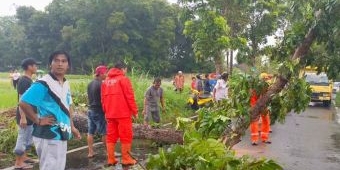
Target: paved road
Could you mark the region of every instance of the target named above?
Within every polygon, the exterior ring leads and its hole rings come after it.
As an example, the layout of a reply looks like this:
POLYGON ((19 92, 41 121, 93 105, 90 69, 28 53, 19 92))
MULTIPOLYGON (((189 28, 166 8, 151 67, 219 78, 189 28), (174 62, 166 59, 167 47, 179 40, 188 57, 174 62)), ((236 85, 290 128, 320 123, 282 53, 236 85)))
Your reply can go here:
POLYGON ((284 124, 275 124, 272 128, 273 132, 271 135, 272 144, 264 144, 262 143, 257 146, 252 146, 250 143, 250 139, 249 132, 245 135, 240 143, 233 147, 238 155, 248 154, 257 157, 268 157, 273 159, 280 163, 284 168, 286 170, 340 170, 340 126, 335 119, 338 119, 334 109, 328 109, 324 108, 320 105, 314 105, 316 106, 311 106, 304 112, 300 114, 287 114, 286 121, 284 124))

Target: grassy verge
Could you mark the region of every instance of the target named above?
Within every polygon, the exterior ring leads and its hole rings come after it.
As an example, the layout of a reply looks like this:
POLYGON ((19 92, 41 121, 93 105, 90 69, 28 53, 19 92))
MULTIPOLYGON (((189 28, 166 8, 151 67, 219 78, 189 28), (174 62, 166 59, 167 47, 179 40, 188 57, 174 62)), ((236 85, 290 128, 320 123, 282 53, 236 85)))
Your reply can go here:
POLYGON ((340 107, 340 92, 337 92, 336 95, 335 101, 335 105, 336 107, 340 107))
POLYGON ((0 79, 0 111, 10 108, 15 107, 17 103, 17 95, 16 91, 11 84, 9 79, 4 79, 6 80, 0 79))

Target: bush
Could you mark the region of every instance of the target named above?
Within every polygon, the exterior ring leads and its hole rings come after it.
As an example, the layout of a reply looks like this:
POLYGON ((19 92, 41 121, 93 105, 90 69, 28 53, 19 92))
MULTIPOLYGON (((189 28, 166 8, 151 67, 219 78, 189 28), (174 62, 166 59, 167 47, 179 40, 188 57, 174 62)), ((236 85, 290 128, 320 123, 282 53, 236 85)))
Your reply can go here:
POLYGON ((17 137, 18 131, 16 123, 15 118, 11 118, 9 119, 6 117, 1 117, 0 120, 1 118, 0 122, 2 122, 7 125, 4 129, 0 129, 0 148, 1 152, 6 153, 12 153, 13 150, 15 146, 17 137))

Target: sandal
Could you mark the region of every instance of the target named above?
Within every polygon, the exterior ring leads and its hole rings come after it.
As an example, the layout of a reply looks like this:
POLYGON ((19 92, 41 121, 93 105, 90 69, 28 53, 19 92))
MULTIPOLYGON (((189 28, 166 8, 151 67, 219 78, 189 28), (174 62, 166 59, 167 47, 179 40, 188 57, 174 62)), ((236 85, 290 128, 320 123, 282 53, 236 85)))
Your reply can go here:
POLYGON ((33 168, 33 165, 27 164, 23 164, 23 165, 19 167, 17 166, 14 167, 14 170, 18 170, 31 169, 33 168))
POLYGON ((32 159, 28 158, 30 159, 27 159, 23 162, 25 163, 32 164, 36 163, 36 161, 32 159))

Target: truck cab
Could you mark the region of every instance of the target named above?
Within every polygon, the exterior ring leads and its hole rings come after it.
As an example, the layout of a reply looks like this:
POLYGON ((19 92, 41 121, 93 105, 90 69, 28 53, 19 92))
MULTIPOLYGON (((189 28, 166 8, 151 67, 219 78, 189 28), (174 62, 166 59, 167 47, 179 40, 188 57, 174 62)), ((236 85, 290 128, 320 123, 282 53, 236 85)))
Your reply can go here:
POLYGON ((325 72, 320 72, 318 75, 317 68, 307 67, 306 68, 303 74, 306 80, 306 82, 308 82, 312 90, 312 94, 311 99, 312 102, 323 102, 323 104, 325 107, 329 107, 331 103, 332 97, 333 86, 333 82, 330 80, 328 78, 325 72))

